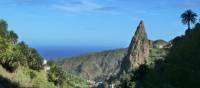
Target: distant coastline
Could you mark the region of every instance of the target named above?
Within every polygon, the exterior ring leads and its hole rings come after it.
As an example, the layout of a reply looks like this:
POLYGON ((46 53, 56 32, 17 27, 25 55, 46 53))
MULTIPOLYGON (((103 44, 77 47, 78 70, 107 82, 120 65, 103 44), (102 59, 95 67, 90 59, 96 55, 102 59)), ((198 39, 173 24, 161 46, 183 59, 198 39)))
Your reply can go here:
MULTIPOLYGON (((87 54, 95 52, 98 52, 106 50, 116 49, 118 47, 114 48, 116 47, 70 47, 60 46, 56 47, 48 46, 45 47, 41 46, 32 46, 37 49, 41 56, 45 58, 46 59, 50 60, 50 59, 65 58, 76 56, 87 54)), ((121 48, 120 46, 119 48, 121 48)), ((123 46, 122 48, 124 48, 123 46)))

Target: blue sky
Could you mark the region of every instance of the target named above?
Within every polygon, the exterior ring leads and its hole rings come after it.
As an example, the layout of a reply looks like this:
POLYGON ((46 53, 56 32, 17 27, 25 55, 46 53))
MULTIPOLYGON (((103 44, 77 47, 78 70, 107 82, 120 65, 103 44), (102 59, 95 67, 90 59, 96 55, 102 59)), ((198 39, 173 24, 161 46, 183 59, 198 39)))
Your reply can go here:
POLYGON ((169 40, 175 37, 175 36, 183 34, 187 27, 181 24, 180 18, 180 14, 187 9, 191 9, 199 14, 200 12, 199 8, 200 4, 199 0, 140 0, 0 0, 0 12, 1 10, 0 18, 5 19, 9 24, 9 29, 15 31, 19 36, 20 40, 22 40, 34 47, 39 46, 52 46, 59 47, 57 46, 76 47, 103 47, 103 49, 107 49, 124 47, 128 46, 136 28, 140 20, 144 20, 145 25, 149 38, 153 40, 160 39, 169 40))

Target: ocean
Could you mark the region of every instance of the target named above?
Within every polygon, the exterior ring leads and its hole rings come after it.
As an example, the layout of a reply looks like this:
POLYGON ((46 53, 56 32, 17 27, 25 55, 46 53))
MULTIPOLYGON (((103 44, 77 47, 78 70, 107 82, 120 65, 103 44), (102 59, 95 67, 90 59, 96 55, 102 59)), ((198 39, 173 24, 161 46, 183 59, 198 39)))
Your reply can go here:
POLYGON ((51 45, 51 47, 47 46, 49 47, 44 46, 46 47, 38 46, 40 47, 36 46, 38 47, 34 47, 32 48, 36 48, 38 52, 39 52, 42 57, 48 60, 52 59, 65 58, 76 56, 81 55, 88 54, 94 52, 98 52, 106 50, 114 49, 115 48, 102 47, 104 48, 100 47, 102 48, 94 47, 58 47, 60 46, 56 47, 52 47, 51 45))

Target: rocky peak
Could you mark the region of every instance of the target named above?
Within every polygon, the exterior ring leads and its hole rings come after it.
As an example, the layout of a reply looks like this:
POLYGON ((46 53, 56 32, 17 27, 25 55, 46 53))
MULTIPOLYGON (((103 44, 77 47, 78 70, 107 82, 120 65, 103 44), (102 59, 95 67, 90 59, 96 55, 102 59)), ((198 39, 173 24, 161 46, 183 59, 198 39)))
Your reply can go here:
POLYGON ((129 46, 127 56, 125 57, 123 62, 122 63, 122 69, 126 71, 130 71, 136 69, 134 68, 138 68, 141 64, 145 64, 147 62, 149 54, 150 42, 148 39, 147 34, 145 31, 144 23, 145 22, 141 21, 138 26, 134 36, 133 37, 129 46))

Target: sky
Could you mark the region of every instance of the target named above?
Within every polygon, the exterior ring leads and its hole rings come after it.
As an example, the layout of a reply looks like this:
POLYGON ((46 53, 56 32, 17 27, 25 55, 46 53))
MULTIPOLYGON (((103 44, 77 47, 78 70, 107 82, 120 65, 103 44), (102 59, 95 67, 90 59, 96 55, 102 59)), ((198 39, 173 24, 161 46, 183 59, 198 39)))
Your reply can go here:
POLYGON ((52 57, 51 58, 67 55, 73 55, 80 54, 84 52, 98 51, 111 49, 128 47, 129 44, 138 24, 139 24, 140 20, 144 21, 146 30, 150 40, 163 39, 168 41, 179 35, 182 35, 187 27, 181 23, 180 14, 186 10, 191 9, 200 15, 200 0, 0 0, 0 12, 1 10, 0 18, 6 20, 9 25, 9 30, 14 30, 19 36, 20 41, 24 41, 32 47, 36 48, 45 56, 58 52, 69 52, 71 53, 66 53, 52 57))

